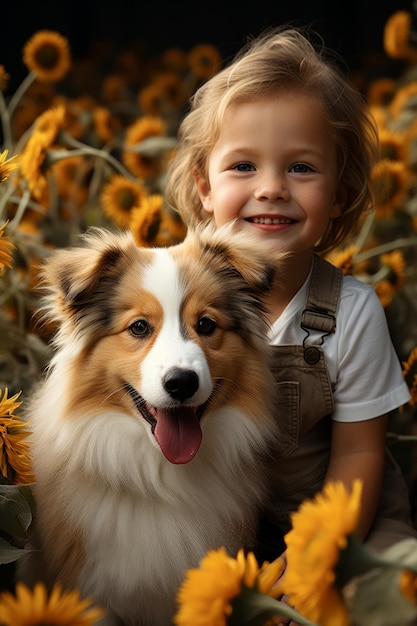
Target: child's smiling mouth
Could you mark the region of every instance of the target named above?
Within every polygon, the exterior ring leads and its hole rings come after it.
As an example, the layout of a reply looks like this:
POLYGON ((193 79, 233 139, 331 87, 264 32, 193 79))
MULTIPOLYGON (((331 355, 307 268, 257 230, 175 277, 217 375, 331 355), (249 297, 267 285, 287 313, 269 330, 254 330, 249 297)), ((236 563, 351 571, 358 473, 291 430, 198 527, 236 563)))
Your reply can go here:
POLYGON ((290 224, 295 223, 295 220, 289 218, 277 217, 259 216, 254 217, 246 218, 246 221, 257 224, 272 225, 290 224))

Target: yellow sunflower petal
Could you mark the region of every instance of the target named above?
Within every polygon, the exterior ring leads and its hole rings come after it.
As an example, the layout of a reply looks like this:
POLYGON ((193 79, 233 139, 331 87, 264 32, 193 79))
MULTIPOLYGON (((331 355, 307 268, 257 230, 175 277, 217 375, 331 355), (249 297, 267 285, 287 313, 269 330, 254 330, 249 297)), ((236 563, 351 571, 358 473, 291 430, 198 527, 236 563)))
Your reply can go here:
POLYGON ((348 623, 347 610, 343 599, 336 586, 336 576, 335 571, 341 552, 347 545, 347 537, 354 532, 359 520, 362 485, 361 480, 355 480, 349 493, 342 482, 329 482, 314 499, 303 502, 297 512, 292 515, 293 529, 285 536, 286 546, 287 568, 281 584, 283 592, 289 596, 291 604, 306 617, 325 626, 344 626, 348 623), (330 606, 336 620, 332 622, 327 621, 329 613, 330 606))
MULTIPOLYGON (((0 228, 0 277, 3 273, 5 267, 12 268, 12 264, 13 250, 15 249, 15 245, 9 240, 7 236, 3 236, 8 222, 5 222, 0 228)), ((1 178, 1 163, 0 165, 0 180, 1 178)))
POLYGON ((241 589, 242 579, 245 573, 245 560, 242 553, 237 560, 229 556, 224 548, 210 551, 202 560, 199 568, 189 570, 183 583, 178 592, 177 597, 179 608, 174 619, 175 626, 226 626, 226 616, 231 613, 231 600, 239 594, 241 589))
POLYGON ((7 159, 8 153, 7 149, 0 154, 0 183, 5 181, 9 178, 10 173, 18 167, 18 163, 16 159, 19 158, 15 155, 9 159, 7 159))
POLYGON ((286 567, 286 558, 281 557, 270 563, 264 563, 258 576, 258 587, 260 592, 276 597, 283 595, 280 586, 277 582, 282 575, 286 567))
POLYGON ((104 611, 100 608, 92 605, 92 598, 81 599, 78 590, 70 591, 63 591, 59 585, 53 588, 49 597, 46 588, 43 583, 37 582, 32 591, 21 583, 17 583, 14 595, 8 591, 0 595, 0 623, 4 626, 38 626, 45 624, 56 626, 92 626, 104 616, 104 611))
POLYGON ((238 562, 242 562, 244 565, 244 574, 243 581, 246 586, 250 587, 254 586, 259 572, 259 568, 258 563, 255 556, 252 552, 249 552, 246 558, 246 563, 243 550, 240 550, 237 557, 238 562))

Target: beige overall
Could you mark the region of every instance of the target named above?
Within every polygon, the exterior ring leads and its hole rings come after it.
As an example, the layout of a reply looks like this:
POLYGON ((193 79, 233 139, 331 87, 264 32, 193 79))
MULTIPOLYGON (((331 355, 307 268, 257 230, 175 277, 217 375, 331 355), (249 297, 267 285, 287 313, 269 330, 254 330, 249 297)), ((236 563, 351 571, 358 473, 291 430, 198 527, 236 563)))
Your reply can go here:
MULTIPOLYGON (((273 346, 273 367, 277 390, 276 417, 281 427, 279 442, 272 452, 272 460, 270 464, 270 499, 261 517, 256 553, 259 560, 272 560, 284 550, 283 535, 290 530, 290 514, 297 509, 301 502, 314 496, 322 487, 329 461, 333 405, 332 390, 322 348, 316 345, 309 345, 309 329, 323 332, 321 342, 336 328, 336 315, 343 275, 340 270, 315 255, 311 285, 301 324, 306 333, 304 345, 285 345, 273 346)), ((417 536, 411 524, 408 491, 400 469, 387 449, 383 491, 374 524, 366 540, 378 550, 408 536, 417 536)))

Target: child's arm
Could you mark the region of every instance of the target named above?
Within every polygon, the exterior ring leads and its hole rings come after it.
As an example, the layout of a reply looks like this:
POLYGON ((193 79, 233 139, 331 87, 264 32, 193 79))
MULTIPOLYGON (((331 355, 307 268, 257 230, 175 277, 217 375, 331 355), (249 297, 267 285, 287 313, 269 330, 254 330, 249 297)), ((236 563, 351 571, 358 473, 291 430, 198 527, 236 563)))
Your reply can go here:
POLYGON ((362 510, 357 532, 359 539, 364 540, 373 522, 380 496, 383 478, 386 440, 387 416, 384 415, 364 421, 347 423, 333 421, 330 462, 326 476, 326 481, 335 480, 341 480, 350 490, 353 479, 358 478, 363 480, 362 510))

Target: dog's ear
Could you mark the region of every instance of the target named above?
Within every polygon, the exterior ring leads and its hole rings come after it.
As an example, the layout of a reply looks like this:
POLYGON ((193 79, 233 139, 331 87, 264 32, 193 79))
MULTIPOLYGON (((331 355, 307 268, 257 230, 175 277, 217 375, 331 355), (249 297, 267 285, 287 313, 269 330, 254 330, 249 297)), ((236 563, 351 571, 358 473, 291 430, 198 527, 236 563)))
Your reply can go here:
POLYGON ((196 237, 202 247, 220 261, 237 271, 252 289, 263 294, 272 288, 274 278, 281 267, 281 263, 287 255, 282 253, 276 253, 260 248, 258 240, 236 230, 235 221, 222 227, 217 228, 211 223, 203 225, 201 228, 197 227, 188 233, 187 237, 191 238, 196 237))
POLYGON ((128 233, 115 234, 103 229, 91 229, 81 237, 81 246, 56 250, 44 261, 40 274, 40 288, 45 296, 44 312, 51 318, 58 322, 86 306, 94 294, 110 284, 118 281, 124 264, 128 262, 132 252, 137 249, 133 237, 128 233))

